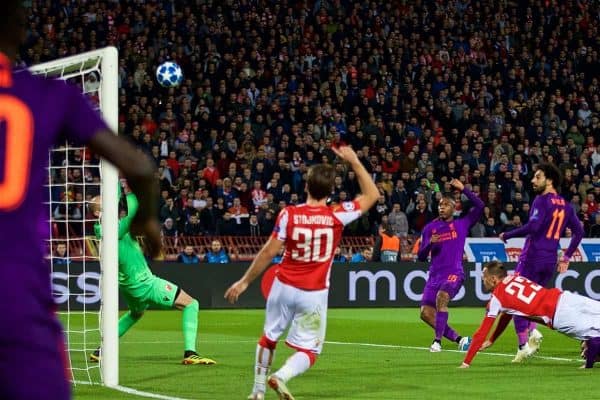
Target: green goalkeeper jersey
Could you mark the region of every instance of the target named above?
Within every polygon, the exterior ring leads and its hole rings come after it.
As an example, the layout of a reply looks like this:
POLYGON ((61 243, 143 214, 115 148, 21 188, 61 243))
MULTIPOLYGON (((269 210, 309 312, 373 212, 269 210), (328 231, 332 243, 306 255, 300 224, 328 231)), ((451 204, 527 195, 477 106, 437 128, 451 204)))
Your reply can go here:
MULTIPOLYGON (((130 231, 131 224, 137 212, 139 204, 135 194, 131 193, 126 195, 127 211, 127 215, 119 220, 118 229, 118 253, 119 275, 119 284, 121 288, 127 290, 128 293, 134 297, 143 296, 148 289, 148 282, 153 278, 153 274, 149 268, 141 248, 136 240, 131 236, 130 231)), ((99 223, 95 225, 95 235, 100 239, 102 235, 101 226, 99 223)), ((121 192, 119 187, 119 198, 121 192)))

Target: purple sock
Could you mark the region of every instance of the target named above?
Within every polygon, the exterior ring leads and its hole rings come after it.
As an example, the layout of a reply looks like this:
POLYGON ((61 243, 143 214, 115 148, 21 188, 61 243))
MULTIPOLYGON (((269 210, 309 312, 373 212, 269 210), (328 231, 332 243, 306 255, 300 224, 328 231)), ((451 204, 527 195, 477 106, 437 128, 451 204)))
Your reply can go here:
POLYGON ((443 336, 447 338, 447 339, 451 341, 456 342, 458 338, 459 334, 448 325, 446 325, 443 336))
POLYGON ((530 332, 536 329, 537 327, 537 323, 535 322, 530 321, 529 326, 529 332, 530 332))
POLYGON ((514 316, 513 320, 518 339, 518 345, 521 346, 525 345, 528 341, 528 330, 530 321, 522 317, 514 316))
POLYGON ((587 341, 586 361, 585 368, 593 368, 596 358, 600 352, 600 338, 592 338, 587 341))
POLYGON ((448 316, 448 312, 442 312, 438 311, 436 314, 435 323, 435 339, 439 341, 442 337, 444 333, 447 326, 448 316))

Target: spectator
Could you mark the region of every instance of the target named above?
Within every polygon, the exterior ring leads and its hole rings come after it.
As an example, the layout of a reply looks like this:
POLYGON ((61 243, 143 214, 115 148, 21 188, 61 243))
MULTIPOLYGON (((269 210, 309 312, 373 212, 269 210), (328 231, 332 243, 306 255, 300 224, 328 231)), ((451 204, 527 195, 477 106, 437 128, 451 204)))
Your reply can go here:
POLYGON ((590 226, 589 232, 588 236, 592 238, 600 238, 600 213, 598 213, 594 215, 594 224, 590 226))
MULTIPOLYGON (((328 15, 328 34, 322 34, 321 18, 304 17, 302 6, 285 10, 285 22, 274 9, 264 10, 266 27, 251 9, 220 2, 187 5, 190 11, 161 15, 169 1, 156 0, 143 20, 136 19, 134 6, 121 9, 119 19, 136 21, 135 28, 106 31, 104 17, 86 21, 86 30, 105 33, 80 41, 71 34, 82 24, 82 11, 56 23, 52 37, 43 34, 44 23, 30 23, 30 36, 43 41, 37 46, 25 46, 18 62, 23 65, 112 44, 123 49, 119 63, 120 113, 119 132, 150 152, 160 166, 160 185, 175 202, 175 210, 161 207, 161 222, 170 217, 181 232, 184 228, 182 189, 194 194, 193 208, 204 211, 203 200, 196 199, 195 190, 207 190, 206 198, 226 197, 216 181, 239 177, 246 186, 245 195, 237 182, 231 191, 250 212, 258 212, 267 199, 266 186, 279 173, 277 190, 271 191, 274 199, 296 204, 302 201, 303 181, 307 166, 331 156, 329 145, 338 139, 351 143, 385 192, 385 205, 398 203, 407 215, 410 234, 418 234, 424 223, 436 214, 436 190, 445 191, 444 182, 455 177, 480 188, 481 198, 488 199, 494 218, 511 202, 524 223, 523 208, 514 202, 518 192, 524 205, 531 202, 529 176, 535 164, 550 159, 574 172, 564 194, 569 201, 574 189, 585 200, 590 186, 585 177, 600 169, 600 125, 597 101, 600 91, 595 74, 595 53, 586 47, 586 31, 597 29, 600 3, 579 1, 576 7, 556 9, 565 18, 536 18, 548 9, 532 5, 531 16, 521 2, 508 2, 502 7, 503 20, 497 20, 498 8, 485 3, 428 2, 394 14, 375 1, 378 28, 362 22, 363 13, 374 13, 370 7, 340 7, 328 15), (186 74, 184 83, 163 96, 149 76, 170 51, 168 43, 186 43, 176 57, 186 74), (275 44, 239 55, 233 49, 245 47, 246 36, 236 34, 237 21, 244 21, 255 29, 262 42, 275 44), (506 27, 511 15, 527 19, 527 29, 512 31, 506 27), (498 21, 485 27, 487 35, 505 39, 487 43, 480 39, 480 21, 498 21), (157 18, 174 37, 164 41, 151 23, 157 18), (413 26, 413 19, 428 22, 426 35, 413 26), (227 39, 218 40, 209 32, 217 24, 227 39), (424 208, 414 191, 425 193, 424 208), (532 48, 530 32, 540 33, 532 48), (286 45, 280 44, 280 32, 286 32, 286 45), (307 43, 289 38, 307 35, 307 43), (232 19, 219 20, 218 15, 233 15, 232 19), (192 185, 184 187, 182 176, 192 185), (291 187, 288 196, 284 181, 291 187)), ((81 178, 75 170, 84 163, 82 155, 53 155, 52 166, 69 165, 70 172, 58 172, 53 180, 58 188, 81 178)), ((336 194, 347 193, 350 199, 359 192, 354 173, 342 171, 336 194)), ((219 207, 200 216, 204 231, 213 234, 224 212, 219 207)), ((55 11, 50 7, 31 7, 31 21, 47 21, 55 11)), ((362 219, 345 228, 346 234, 369 235, 372 228, 362 219)), ((97 9, 110 9, 110 0, 97 0, 97 9)), ((83 84, 90 89, 98 84, 88 75, 83 84)), ((369 217, 372 223, 382 221, 374 208, 369 217)), ((99 161, 93 157, 84 164, 94 167, 99 161)), ((59 200, 60 189, 53 189, 53 201, 59 200)), ((63 219, 68 210, 61 210, 54 220, 63 219)), ((67 233, 66 224, 60 224, 61 235, 67 233)), ((225 211, 231 206, 224 198, 225 211)))
POLYGON ((179 254, 177 258, 177 262, 185 264, 199 264, 200 260, 199 256, 195 253, 194 247, 190 245, 186 245, 183 251, 179 254))
POLYGON ((255 237, 262 236, 267 236, 265 235, 267 234, 263 233, 261 225, 259 223, 258 218, 256 214, 251 214, 250 217, 249 222, 246 228, 246 232, 245 230, 242 235, 245 236, 251 236, 255 237))
POLYGON ((198 236, 202 235, 203 231, 203 229, 202 225, 199 221, 198 217, 196 214, 192 214, 188 222, 186 222, 183 233, 184 236, 198 236))
POLYGON ((401 207, 399 203, 393 203, 392 210, 388 216, 388 221, 394 234, 395 235, 401 238, 406 238, 408 234, 409 230, 409 225, 407 217, 405 213, 401 211, 401 207))
POLYGON ((495 219, 491 216, 489 216, 484 224, 485 233, 485 237, 498 237, 499 235, 500 231, 497 226, 495 219))
POLYGON ((372 260, 372 257, 373 251, 371 247, 367 247, 362 250, 362 251, 354 253, 352 256, 350 261, 351 263, 368 262, 372 260))
POLYGON ((171 218, 167 218, 163 223, 162 229, 162 233, 163 237, 166 237, 175 238, 178 236, 178 232, 176 227, 174 226, 173 219, 171 218))
POLYGON ((340 246, 337 246, 334 252, 333 262, 336 263, 345 263, 349 260, 348 259, 342 252, 342 250, 340 246))
POLYGON ((209 250, 206 254, 204 260, 207 263, 229 263, 230 259, 228 254, 222 246, 221 241, 216 239, 212 241, 211 246, 209 250))
POLYGON ((373 261, 390 262, 397 262, 400 258, 401 245, 400 240, 394 233, 388 223, 384 223, 379 228, 379 233, 376 239, 372 255, 373 261))
POLYGON ((56 246, 54 254, 52 258, 52 262, 56 265, 63 264, 67 265, 71 263, 71 260, 67 253, 67 247, 66 243, 62 242, 58 242, 56 246))
POLYGON ((238 231, 238 225, 230 212, 226 211, 223 215, 222 218, 217 221, 216 234, 220 236, 234 236, 238 235, 241 231, 238 231))

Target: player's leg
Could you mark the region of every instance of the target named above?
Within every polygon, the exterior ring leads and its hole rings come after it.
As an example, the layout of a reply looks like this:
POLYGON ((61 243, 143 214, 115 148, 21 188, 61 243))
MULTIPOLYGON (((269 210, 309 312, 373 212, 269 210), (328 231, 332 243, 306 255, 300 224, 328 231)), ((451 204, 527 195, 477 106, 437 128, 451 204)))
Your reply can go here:
POLYGON ((458 293, 461 288, 464 281, 464 276, 451 274, 444 281, 440 286, 440 289, 436 296, 436 338, 440 335, 447 338, 449 340, 458 344, 460 350, 465 351, 467 350, 470 343, 470 338, 460 336, 448 323, 449 315, 448 304, 458 293))
POLYGON ((148 281, 152 289, 148 291, 145 299, 148 304, 164 309, 169 309, 176 308, 183 311, 182 328, 184 339, 184 356, 182 363, 186 365, 193 365, 197 364, 210 365, 215 364, 215 360, 201 357, 196 353, 196 344, 199 306, 197 301, 173 283, 156 276, 152 276, 148 281))
POLYGON ((437 293, 439 289, 438 284, 431 278, 429 278, 426 283, 423 293, 421 302, 420 315, 421 320, 426 323, 434 329, 435 329, 436 300, 437 293))
POLYGON ((325 337, 327 321, 327 304, 328 290, 312 291, 304 291, 295 289, 295 314, 285 343, 297 351, 289 357, 281 368, 269 377, 269 386, 276 391, 280 399, 290 400, 294 399, 286 385, 289 380, 304 373, 315 363, 318 356, 321 352, 325 337))
MULTIPOLYGON (((513 320, 518 342, 518 350, 512 362, 518 363, 523 361, 538 351, 540 347, 543 336, 536 328, 535 323, 523 317, 514 315, 513 320)), ((555 268, 555 264, 544 264, 535 266, 528 263, 519 263, 515 271, 520 275, 542 286, 546 286, 553 276, 555 268)))
POLYGON ((148 304, 140 298, 136 298, 130 295, 126 291, 122 291, 122 295, 124 299, 128 306, 128 311, 120 317, 118 324, 118 331, 119 337, 121 337, 142 318, 146 309, 148 308, 148 304))
MULTIPOLYGON (((118 325, 118 334, 120 338, 122 336, 141 319, 148 306, 143 300, 132 296, 126 290, 122 290, 121 293, 128 307, 128 311, 119 318, 118 325)), ((98 347, 90 356, 90 361, 95 362, 100 362, 101 358, 101 347, 98 347)))
MULTIPOLYGON (((421 302, 420 315, 421 319, 435 330, 436 328, 436 303, 437 293, 439 289, 439 285, 431 276, 427 281, 425 285, 421 302)), ((441 352, 441 343, 434 338, 430 348, 430 352, 441 352)))
POLYGON ((196 343, 198 326, 199 302, 180 288, 177 291, 173 306, 182 311, 182 328, 184 339, 184 359, 182 363, 188 365, 202 364, 203 365, 212 365, 217 363, 209 358, 199 356, 196 349, 196 343))
POLYGON ((266 308, 266 314, 263 334, 256 347, 254 384, 249 399, 263 399, 266 388, 266 382, 274 357, 278 339, 288 327, 292 320, 294 313, 291 304, 294 291, 293 287, 286 285, 275 279, 267 299, 266 308))

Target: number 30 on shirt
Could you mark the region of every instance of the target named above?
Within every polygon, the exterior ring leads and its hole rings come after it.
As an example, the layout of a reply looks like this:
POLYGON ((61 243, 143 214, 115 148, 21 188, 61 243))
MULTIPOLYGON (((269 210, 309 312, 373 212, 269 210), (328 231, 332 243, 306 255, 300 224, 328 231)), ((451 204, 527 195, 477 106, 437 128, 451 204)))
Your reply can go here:
POLYGON ((292 233, 292 239, 296 244, 296 248, 291 251, 291 258, 296 261, 309 262, 323 262, 328 260, 333 254, 333 244, 334 234, 332 228, 323 228, 313 229, 301 227, 294 227, 292 233))
POLYGON ((0 181, 0 211, 9 211, 18 207, 24 200, 28 186, 31 166, 34 131, 34 119, 31 111, 27 105, 19 99, 11 95, 2 94, 0 98, 0 133, 5 132, 4 141, 0 141, 0 149, 4 154, 4 173, 0 181))

